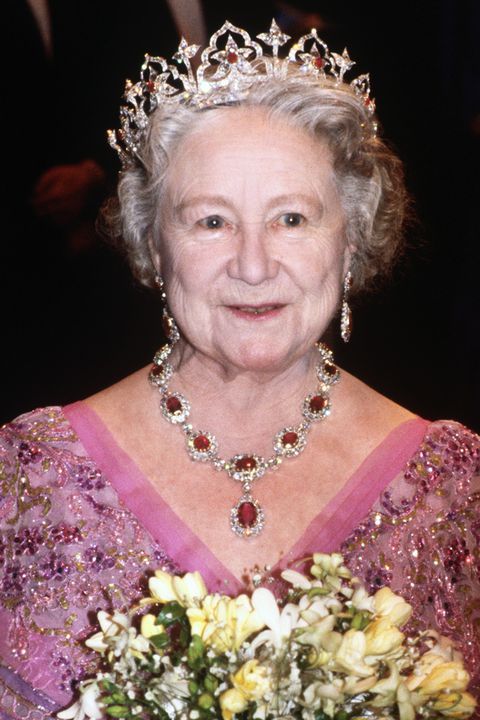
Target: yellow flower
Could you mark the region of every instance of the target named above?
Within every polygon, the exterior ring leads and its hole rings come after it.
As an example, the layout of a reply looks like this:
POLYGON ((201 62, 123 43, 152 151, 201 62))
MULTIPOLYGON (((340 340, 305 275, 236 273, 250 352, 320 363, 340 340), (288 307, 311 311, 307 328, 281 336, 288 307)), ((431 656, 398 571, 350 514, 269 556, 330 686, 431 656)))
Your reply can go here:
POLYGON ((365 664, 364 660, 366 652, 366 639, 363 632, 351 629, 343 635, 341 644, 335 655, 334 659, 337 665, 348 672, 359 677, 368 677, 375 673, 372 668, 365 664))
POLYGON ((459 719, 468 718, 474 711, 477 703, 475 699, 470 693, 466 692, 461 693, 457 692, 446 692, 440 694, 435 700, 432 705, 433 709, 439 712, 446 717, 459 719))
POLYGON ((410 618, 412 611, 412 607, 399 596, 392 592, 389 587, 384 587, 375 593, 374 598, 374 604, 376 613, 381 617, 388 618, 392 624, 400 627, 410 618))
POLYGON ((163 625, 156 623, 156 616, 152 614, 147 614, 142 617, 141 622, 141 635, 145 638, 149 638, 156 635, 163 633, 164 629, 163 625))
POLYGON ((175 601, 184 607, 192 607, 198 604, 207 594, 207 589, 203 579, 199 572, 187 573, 182 577, 176 576, 161 570, 157 570, 154 577, 150 578, 149 583, 149 588, 153 599, 158 602, 165 603, 175 601))
POLYGON ((228 650, 237 650, 250 635, 264 627, 264 623, 254 609, 249 598, 245 595, 241 595, 235 598, 215 594, 206 596, 198 607, 191 607, 186 610, 190 622, 192 634, 200 636, 205 643, 213 647, 216 652, 222 653, 228 650))
POLYGON ((222 711, 222 716, 224 720, 230 720, 234 714, 242 712, 247 708, 249 701, 261 700, 270 689, 270 682, 267 668, 259 664, 258 660, 248 660, 231 678, 234 687, 224 692, 220 697, 220 704, 222 711))
POLYGON ((417 687, 417 690, 424 695, 435 695, 443 691, 465 691, 471 677, 460 662, 454 661, 451 662, 443 662, 436 665, 417 687))
POLYGON ((236 688, 231 688, 221 694, 219 699, 223 720, 231 720, 235 714, 243 712, 248 707, 248 702, 244 694, 236 688))
POLYGON ((366 646, 365 655, 382 656, 386 656, 397 650, 402 645, 404 638, 404 634, 394 625, 392 625, 388 618, 378 618, 370 623, 364 631, 366 642, 366 646))
POLYGON ((406 683, 407 687, 411 691, 415 690, 431 672, 436 667, 445 663, 445 659, 443 655, 440 655, 433 651, 429 651, 422 655, 416 665, 413 673, 407 678, 406 683))
POLYGON ((264 697, 265 693, 269 691, 271 685, 267 667, 260 665, 258 660, 254 659, 246 662, 232 677, 232 682, 235 688, 244 694, 247 700, 258 700, 264 697))

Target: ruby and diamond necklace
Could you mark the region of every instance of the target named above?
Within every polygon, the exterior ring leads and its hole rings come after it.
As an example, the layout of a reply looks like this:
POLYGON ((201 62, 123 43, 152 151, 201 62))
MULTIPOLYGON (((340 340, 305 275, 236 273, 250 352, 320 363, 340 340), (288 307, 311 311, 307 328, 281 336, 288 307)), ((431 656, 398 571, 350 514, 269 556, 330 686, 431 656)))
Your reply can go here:
POLYGON ((170 343, 165 345, 155 354, 149 376, 150 383, 157 388, 161 396, 160 404, 163 417, 182 431, 185 435, 187 452, 193 461, 208 462, 218 471, 225 471, 230 478, 242 485, 242 495, 230 512, 230 525, 233 532, 238 536, 245 538, 258 535, 265 526, 265 513, 258 501, 251 494, 253 484, 267 472, 278 469, 284 459, 296 457, 303 451, 307 443, 307 435, 313 423, 323 420, 330 414, 330 389, 339 379, 340 373, 334 362, 333 353, 323 343, 316 343, 319 359, 315 369, 317 382, 316 389, 304 398, 300 408, 302 419, 298 424, 285 427, 275 434, 273 441, 273 454, 267 458, 251 453, 237 454, 227 461, 218 454, 218 443, 214 435, 207 431, 197 430, 188 421, 191 410, 190 402, 181 393, 169 390, 169 384, 174 371, 168 360, 174 344, 178 339, 178 332, 175 326, 168 323, 169 317, 167 323, 170 343))

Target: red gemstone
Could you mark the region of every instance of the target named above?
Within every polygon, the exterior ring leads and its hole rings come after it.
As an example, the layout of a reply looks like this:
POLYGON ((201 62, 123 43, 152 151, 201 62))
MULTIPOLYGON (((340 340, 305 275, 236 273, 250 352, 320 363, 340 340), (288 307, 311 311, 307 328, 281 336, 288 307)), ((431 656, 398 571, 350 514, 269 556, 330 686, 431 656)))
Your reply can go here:
POLYGON ((182 411, 182 405, 180 400, 177 397, 171 396, 166 400, 166 408, 170 414, 176 414, 182 411))
POLYGON ((319 69, 323 68, 324 62, 322 58, 323 57, 317 56, 314 61, 314 65, 319 69))
POLYGON ((150 92, 154 92, 155 88, 155 83, 152 81, 148 81, 146 84, 147 90, 150 92))
POLYGON ((241 471, 249 471, 253 470, 257 467, 257 463, 254 457, 250 456, 245 456, 236 460, 235 465, 236 470, 241 471))
POLYGON ((325 409, 328 403, 327 399, 320 395, 316 395, 311 398, 309 403, 310 409, 313 413, 319 413, 325 409))
POLYGON ((247 501, 241 503, 238 509, 237 514, 238 521, 241 526, 245 528, 250 528, 256 524, 257 518, 258 513, 256 507, 252 502, 247 501))
POLYGON ((194 438, 193 443, 194 446, 197 451, 202 452, 207 451, 210 447, 210 441, 207 436, 203 435, 199 435, 194 438))
POLYGON ((324 365, 324 373, 329 376, 332 377, 335 375, 336 371, 336 367, 333 363, 326 362, 324 365))
POLYGON ((227 54, 227 61, 232 64, 232 63, 236 63, 238 61, 238 57, 237 53, 233 52, 234 51, 229 51, 227 54))
POLYGON ((154 377, 156 377, 160 376, 164 373, 164 369, 163 365, 156 365, 152 368, 151 373, 154 377))
POLYGON ((290 431, 285 433, 282 437, 281 441, 283 446, 295 446, 297 443, 298 439, 298 435, 296 432, 290 431))

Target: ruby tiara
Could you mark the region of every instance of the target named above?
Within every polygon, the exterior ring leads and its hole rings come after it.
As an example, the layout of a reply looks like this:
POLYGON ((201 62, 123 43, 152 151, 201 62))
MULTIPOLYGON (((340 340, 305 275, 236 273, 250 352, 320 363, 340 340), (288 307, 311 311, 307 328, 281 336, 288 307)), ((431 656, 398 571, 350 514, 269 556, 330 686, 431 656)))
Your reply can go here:
POLYGON ((200 45, 190 45, 182 38, 172 64, 163 57, 146 54, 140 81, 134 84, 127 79, 123 98, 124 102, 120 110, 120 129, 107 131, 109 144, 117 151, 124 169, 137 165, 149 123, 149 116, 162 104, 178 104, 199 108, 242 101, 253 86, 273 78, 285 79, 291 67, 296 66, 305 75, 322 81, 328 78, 335 86, 348 85, 364 104, 371 119, 371 135, 375 136, 377 127, 374 120, 375 104, 370 95, 369 74, 363 74, 345 84, 344 75, 354 64, 345 48, 341 55, 331 51, 314 28, 293 44, 285 58, 279 58, 279 50, 291 37, 283 33, 273 19, 269 31, 256 37, 272 50, 270 55, 244 30, 226 21, 220 29, 211 36, 208 47, 203 50, 196 75, 192 66, 192 59, 199 50, 200 45))

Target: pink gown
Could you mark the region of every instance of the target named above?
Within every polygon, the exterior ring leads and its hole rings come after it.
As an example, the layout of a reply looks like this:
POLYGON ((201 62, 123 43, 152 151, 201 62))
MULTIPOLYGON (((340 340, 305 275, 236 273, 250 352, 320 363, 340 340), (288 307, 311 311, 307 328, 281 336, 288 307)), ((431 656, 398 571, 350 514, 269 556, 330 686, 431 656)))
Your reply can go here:
MULTIPOLYGON (((178 572, 200 569, 210 589, 235 594, 242 589, 239 582, 169 507, 128 456, 119 447, 99 418, 82 402, 63 408, 49 408, 24 415, 0 431, 0 719, 43 720, 70 703, 77 680, 95 673, 97 656, 84 647, 83 642, 94 630, 97 610, 127 607, 145 590, 148 573, 159 567, 178 572)), ((431 423, 418 418, 398 426, 367 458, 272 571, 274 576, 287 564, 317 551, 342 551, 351 569, 373 590, 387 583, 414 606, 413 625, 433 627, 457 640, 473 678, 472 694, 480 696, 480 438, 451 420, 431 423)))

